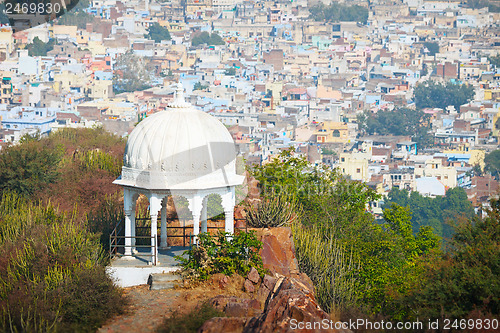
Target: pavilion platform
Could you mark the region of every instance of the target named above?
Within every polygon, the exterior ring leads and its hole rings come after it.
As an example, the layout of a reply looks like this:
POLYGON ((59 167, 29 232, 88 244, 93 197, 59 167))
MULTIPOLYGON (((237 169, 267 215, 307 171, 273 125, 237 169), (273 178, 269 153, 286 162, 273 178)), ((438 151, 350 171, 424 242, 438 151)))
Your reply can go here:
POLYGON ((110 264, 107 268, 107 273, 115 282, 119 287, 128 287, 147 284, 149 275, 155 273, 174 273, 179 270, 178 261, 173 257, 178 256, 182 256, 184 251, 186 251, 190 247, 172 246, 169 250, 158 250, 158 261, 157 265, 151 265, 151 257, 149 248, 137 248, 137 252, 131 256, 126 256, 120 255, 111 260, 110 264))

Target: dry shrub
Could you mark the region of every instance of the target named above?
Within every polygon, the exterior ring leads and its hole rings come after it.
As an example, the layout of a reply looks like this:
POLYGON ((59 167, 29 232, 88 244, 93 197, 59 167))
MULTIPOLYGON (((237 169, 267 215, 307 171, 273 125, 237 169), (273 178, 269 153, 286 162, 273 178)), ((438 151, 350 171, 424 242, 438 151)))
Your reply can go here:
POLYGON ((176 311, 173 312, 170 317, 165 319, 163 323, 157 330, 158 333, 184 333, 197 332, 200 327, 208 320, 215 317, 225 317, 224 312, 216 309, 208 302, 204 302, 196 306, 193 310, 186 314, 182 314, 176 311))
POLYGON ((125 303, 120 291, 105 273, 106 256, 99 242, 99 235, 89 232, 85 223, 76 219, 76 214, 72 215, 61 213, 50 204, 46 205, 35 204, 22 198, 15 194, 4 193, 0 205, 0 272, 0 330, 35 332, 56 331, 92 331, 101 325, 106 318, 120 311, 125 303))

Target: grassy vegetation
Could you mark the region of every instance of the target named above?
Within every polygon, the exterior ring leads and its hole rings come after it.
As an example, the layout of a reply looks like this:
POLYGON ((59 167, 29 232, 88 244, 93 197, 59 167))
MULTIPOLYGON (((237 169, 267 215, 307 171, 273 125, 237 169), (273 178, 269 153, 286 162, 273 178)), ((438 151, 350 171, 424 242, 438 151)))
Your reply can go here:
POLYGON ((51 204, 34 203, 16 194, 4 193, 0 205, 0 285, 0 327, 3 331, 14 330, 30 332, 45 331, 93 331, 106 319, 122 309, 123 300, 120 292, 105 273, 105 265, 108 258, 99 241, 99 235, 90 232, 83 221, 79 221, 75 214, 61 212, 51 204))
POLYGON ((48 138, 24 137, 20 145, 4 147, 0 153, 0 269, 0 331, 41 332, 82 332, 93 331, 111 316, 121 311, 126 303, 120 291, 105 273, 105 266, 109 259, 106 252, 110 229, 122 218, 119 188, 111 184, 119 172, 124 146, 123 140, 106 132, 101 128, 91 129, 67 129, 51 134, 48 138))
POLYGON ((261 200, 261 201, 247 206, 247 213, 246 220, 249 226, 260 228, 279 227, 292 223, 300 214, 300 209, 296 201, 292 198, 289 198, 285 193, 278 193, 280 194, 270 196, 261 200))
MULTIPOLYGON (((309 164, 305 159, 296 156, 290 151, 286 151, 269 163, 252 168, 252 173, 259 181, 264 198, 283 192, 293 196, 304 213, 292 225, 292 229, 299 266, 313 281, 317 298, 321 307, 343 321, 351 319, 368 318, 375 320, 401 320, 457 318, 485 318, 498 315, 498 292, 495 287, 500 285, 500 268, 493 258, 498 257, 500 206, 497 202, 486 221, 474 217, 459 225, 448 250, 442 250, 440 237, 436 235, 432 227, 425 224, 413 229, 411 209, 393 203, 384 210, 384 222, 376 221, 366 208, 369 201, 377 199, 377 195, 364 184, 346 179, 339 173, 309 164)), ((456 218, 452 213, 447 211, 447 218, 456 218)))
POLYGON ((218 310, 207 302, 205 302, 198 305, 198 306, 188 313, 184 314, 174 311, 169 318, 166 318, 161 326, 155 331, 158 333, 195 333, 208 320, 215 317, 225 317, 224 312, 218 310))
POLYGON ((297 260, 302 271, 315 280, 316 300, 331 312, 339 313, 353 307, 357 302, 357 289, 359 285, 357 278, 357 272, 359 269, 359 262, 353 258, 353 253, 352 249, 347 249, 333 238, 327 239, 323 238, 323 232, 318 228, 308 228, 296 222, 292 224, 292 230, 295 244, 297 251, 297 260))

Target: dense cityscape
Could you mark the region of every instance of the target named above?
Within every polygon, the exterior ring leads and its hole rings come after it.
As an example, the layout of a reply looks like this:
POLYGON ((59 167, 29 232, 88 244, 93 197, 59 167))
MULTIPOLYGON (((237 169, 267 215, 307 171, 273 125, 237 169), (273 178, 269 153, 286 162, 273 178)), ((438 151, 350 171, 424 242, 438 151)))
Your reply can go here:
POLYGON ((500 133, 500 0, 429 1, 423 0, 124 0, 37 0, 33 2, 0 1, 0 258, 0 331, 47 332, 290 332, 301 328, 317 332, 361 332, 401 330, 416 332, 497 330, 499 309, 500 133))
MULTIPOLYGON (((448 188, 464 187, 475 207, 481 207, 498 188, 496 180, 484 173, 484 156, 497 147, 500 88, 500 59, 499 14, 494 5, 477 9, 457 1, 347 1, 330 5, 314 1, 196 1, 101 1, 81 2, 76 9, 53 22, 14 34, 6 24, 0 32, 1 120, 0 138, 3 143, 16 142, 28 132, 45 134, 63 127, 89 127, 101 124, 111 132, 126 136, 138 121, 165 108, 173 96, 172 83, 182 82, 190 103, 216 117, 229 128, 241 154, 251 163, 262 163, 281 150, 293 147, 311 162, 337 166, 354 180, 365 181, 385 195, 394 186, 430 196, 443 195, 448 188)), ((380 204, 373 203, 374 212, 380 213, 380 204)))

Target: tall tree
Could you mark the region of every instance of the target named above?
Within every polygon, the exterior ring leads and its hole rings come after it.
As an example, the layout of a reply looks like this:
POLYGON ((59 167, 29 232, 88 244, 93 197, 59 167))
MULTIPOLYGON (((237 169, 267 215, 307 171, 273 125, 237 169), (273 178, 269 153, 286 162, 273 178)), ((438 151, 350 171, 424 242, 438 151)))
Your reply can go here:
POLYGON ((131 51, 128 52, 119 56, 114 65, 113 88, 116 93, 139 91, 149 88, 153 85, 153 74, 147 67, 147 63, 140 57, 136 55, 131 51))
POLYGON ((40 190, 58 179, 58 174, 57 167, 62 155, 62 150, 56 147, 41 146, 35 141, 29 141, 22 144, 5 148, 0 152, 0 191, 3 192, 7 191, 14 192, 27 197, 33 195, 36 191, 40 190))
POLYGON ((33 43, 27 44, 28 54, 31 56, 46 56, 49 51, 53 50, 55 42, 55 40, 54 39, 50 39, 47 43, 45 43, 37 37, 34 37, 34 38, 32 42, 33 43))
POLYGON ((434 56, 437 52, 438 54, 440 47, 439 49, 439 44, 436 42, 424 42, 423 44, 429 51, 429 55, 434 56))
POLYGON ((456 110, 459 110, 460 106, 467 103, 473 99, 475 94, 473 86, 466 84, 456 84, 449 82, 445 85, 430 80, 423 83, 418 84, 414 90, 414 98, 417 108, 437 108, 446 109, 447 106, 452 105, 454 106, 456 110))
POLYGON ((203 31, 203 32, 195 34, 193 36, 191 41, 193 46, 196 46, 204 44, 211 45, 224 45, 225 43, 223 39, 216 33, 215 32, 211 34, 205 31, 203 31))
POLYGON ((490 172, 496 179, 500 179, 500 150, 497 149, 489 153, 485 156, 485 171, 490 172))
POLYGON ((369 113, 365 113, 357 118, 361 128, 366 132, 370 134, 389 135, 410 135, 417 143, 421 147, 429 146, 432 142, 432 138, 429 133, 430 128, 429 121, 429 116, 420 110, 405 108, 400 108, 393 111, 379 111, 375 114, 369 113))
POLYGON ((494 318, 500 313, 500 204, 499 200, 493 200, 487 217, 483 219, 475 217, 457 226, 451 243, 450 250, 443 258, 429 262, 428 270, 423 278, 421 283, 405 300, 413 309, 415 317, 435 319, 494 318))
POLYGON ((148 28, 148 32, 149 33, 144 36, 148 38, 155 41, 156 43, 160 43, 163 40, 170 40, 171 38, 170 34, 167 28, 162 26, 155 22, 148 28))
POLYGON ((368 9, 364 7, 357 5, 352 5, 352 6, 336 3, 338 2, 333 2, 329 5, 326 5, 321 2, 310 7, 309 10, 312 18, 316 21, 336 22, 345 21, 349 21, 360 22, 366 24, 368 17, 368 9))
POLYGON ((412 212, 412 219, 413 233, 417 234, 422 226, 431 226, 438 235, 446 239, 452 238, 453 233, 453 227, 448 223, 461 217, 470 218, 474 217, 474 210, 468 199, 465 191, 461 188, 448 189, 445 196, 441 196, 434 198, 424 197, 415 191, 409 192, 406 190, 400 190, 394 187, 389 193, 385 203, 386 207, 391 207, 392 202, 404 207, 408 207, 412 212))

